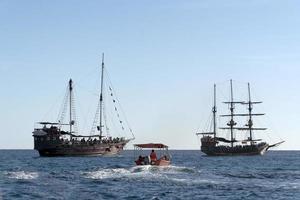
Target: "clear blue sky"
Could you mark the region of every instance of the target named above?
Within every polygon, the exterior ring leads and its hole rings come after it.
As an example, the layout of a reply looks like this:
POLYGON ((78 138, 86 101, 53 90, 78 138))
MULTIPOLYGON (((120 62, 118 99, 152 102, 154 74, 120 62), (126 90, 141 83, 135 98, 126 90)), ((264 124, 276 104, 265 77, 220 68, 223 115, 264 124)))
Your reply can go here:
MULTIPOLYGON (((166 0, 156 1, 120 1, 115 0, 99 1, 26 1, 0 0, 0 126, 0 148, 33 148, 33 140, 31 136, 35 121, 47 118, 48 111, 57 111, 51 105, 60 105, 67 80, 71 77, 80 85, 77 90, 86 90, 89 80, 96 79, 101 60, 100 53, 105 52, 107 66, 124 109, 136 136, 136 142, 158 141, 168 143, 172 148, 189 149, 198 149, 199 145, 195 132, 207 119, 211 110, 211 90, 214 82, 222 82, 231 78, 241 82, 251 82, 256 97, 265 102, 261 110, 267 114, 268 135, 275 141, 280 137, 287 142, 279 148, 284 149, 300 149, 300 55, 300 2, 288 0, 284 1, 269 0, 189 1, 166 0)), ((80 106, 84 109, 88 103, 83 93, 79 93, 80 106)))

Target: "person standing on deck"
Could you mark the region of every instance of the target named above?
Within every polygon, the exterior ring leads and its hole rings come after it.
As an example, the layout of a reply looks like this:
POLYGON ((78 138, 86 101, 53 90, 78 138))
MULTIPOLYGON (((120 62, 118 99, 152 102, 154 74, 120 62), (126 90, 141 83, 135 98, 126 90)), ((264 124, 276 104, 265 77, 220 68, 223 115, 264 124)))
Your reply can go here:
POLYGON ((154 164, 156 162, 157 158, 157 156, 154 150, 152 148, 151 155, 150 153, 151 164, 154 164))

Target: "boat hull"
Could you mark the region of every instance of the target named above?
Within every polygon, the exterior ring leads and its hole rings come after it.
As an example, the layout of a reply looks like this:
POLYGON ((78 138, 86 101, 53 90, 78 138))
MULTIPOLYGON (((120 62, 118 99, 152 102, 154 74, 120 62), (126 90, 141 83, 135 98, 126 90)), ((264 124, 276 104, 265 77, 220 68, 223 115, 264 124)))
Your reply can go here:
POLYGON ((155 163, 156 166, 169 166, 171 162, 168 160, 157 160, 155 163))
POLYGON ((203 147, 202 145, 201 150, 202 152, 209 156, 247 156, 258 155, 262 155, 268 150, 269 146, 267 143, 260 143, 262 144, 255 145, 235 146, 236 147, 220 146, 213 146, 207 147, 208 146, 203 147))
POLYGON ((62 139, 63 135, 61 131, 56 127, 52 126, 51 128, 37 129, 33 132, 34 142, 34 149, 38 151, 41 157, 42 156, 90 156, 109 155, 113 155, 118 154, 122 151, 124 147, 130 140, 123 138, 116 138, 104 139, 100 140, 96 138, 87 140, 78 138, 73 136, 72 140, 68 139, 62 139))
POLYGON ((135 161, 136 165, 139 166, 146 166, 144 165, 153 166, 168 166, 172 163, 171 162, 170 160, 166 160, 160 159, 161 160, 154 161, 150 163, 146 164, 138 161, 135 161))
POLYGON ((124 142, 111 144, 103 144, 83 145, 63 145, 54 147, 42 148, 36 148, 34 149, 38 151, 40 156, 46 157, 63 156, 95 156, 114 155, 118 154, 123 150, 124 146, 129 142, 125 141, 124 142))

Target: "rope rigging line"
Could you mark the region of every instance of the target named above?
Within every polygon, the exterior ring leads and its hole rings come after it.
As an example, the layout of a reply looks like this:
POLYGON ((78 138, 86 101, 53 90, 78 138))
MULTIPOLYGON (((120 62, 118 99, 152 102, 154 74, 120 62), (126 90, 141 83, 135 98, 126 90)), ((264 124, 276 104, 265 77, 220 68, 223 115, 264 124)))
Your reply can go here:
MULTIPOLYGON (((115 97, 113 100, 114 105, 115 104, 119 104, 118 105, 122 113, 129 130, 129 131, 134 139, 135 137, 131 127, 125 114, 124 110, 121 105, 117 95, 116 91, 113 87, 112 85, 113 85, 109 74, 107 70, 104 70, 107 76, 107 79, 109 82, 110 87, 108 88, 112 91, 114 91, 115 97)), ((117 115, 120 119, 120 113, 117 113, 117 115)), ((123 122, 121 119, 120 121, 121 125, 123 122)), ((113 93, 111 93, 111 98, 113 95, 113 93)), ((122 126, 122 129, 124 129, 124 126, 122 126)), ((115 109, 116 111, 118 110, 116 109, 115 109)))
MULTIPOLYGON (((121 136, 119 132, 119 128, 118 130, 116 123, 115 124, 115 120, 113 120, 113 117, 111 117, 109 118, 113 129, 116 130, 113 132, 117 133, 118 136, 121 136)), ((113 107, 112 109, 111 107, 110 112, 107 113, 111 116, 113 116, 115 113, 113 107)))
MULTIPOLYGON (((103 97, 105 100, 103 104, 103 117, 105 129, 107 136, 109 136, 111 131, 109 126, 113 125, 117 130, 127 131, 131 133, 131 134, 134 139, 134 135, 131 127, 127 119, 124 111, 117 96, 112 84, 109 74, 105 68, 104 72, 107 78, 104 82, 104 90, 108 91, 107 96, 105 91, 103 93, 103 97), (108 115, 108 104, 111 109, 111 116, 108 115), (111 117, 115 115, 114 119, 111 117), (118 129, 116 125, 118 125, 118 129)), ((61 125, 65 120, 66 122, 66 118, 69 108, 72 113, 72 121, 74 121, 73 127, 74 132, 78 133, 79 124, 77 118, 76 108, 75 107, 76 103, 74 89, 70 96, 69 87, 68 87, 62 104, 60 108, 59 114, 57 120, 61 125), (70 109, 69 102, 70 98, 72 106, 70 109)), ((98 125, 100 118, 100 101, 98 101, 97 109, 95 114, 90 132, 90 135, 95 135, 98 125)), ((78 82, 75 86, 85 87, 78 82)), ((84 91, 87 91, 94 95, 95 95, 95 92, 88 91, 86 88, 84 91)), ((117 135, 121 131, 116 131, 117 135)), ((67 124, 72 122, 68 122, 67 124)))
MULTIPOLYGON (((106 104, 104 103, 103 106, 103 114, 104 124, 106 132, 107 137, 110 137, 110 130, 107 119, 106 104)), ((106 96, 104 92, 103 97, 104 101, 105 103, 106 102, 105 99, 106 101, 106 96)), ((106 88, 105 86, 107 85, 104 83, 104 88, 106 88)))
POLYGON ((76 105, 77 107, 77 111, 79 111, 80 117, 81 122, 80 131, 85 132, 89 132, 89 134, 91 130, 86 130, 90 128, 90 123, 89 121, 94 119, 94 111, 90 111, 95 109, 93 108, 97 106, 95 105, 93 105, 94 97, 98 97, 99 99, 99 94, 95 92, 98 85, 99 85, 100 79, 99 77, 99 79, 95 81, 95 83, 90 79, 88 79, 91 84, 93 82, 93 86, 91 87, 96 89, 90 90, 90 86, 88 89, 86 85, 82 85, 78 82, 76 82, 76 87, 77 89, 80 88, 80 92, 86 93, 85 94, 85 95, 90 97, 93 96, 93 98, 88 98, 86 103, 84 104, 87 105, 88 105, 86 110, 82 109, 83 108, 81 104, 82 103, 78 101, 76 105))
POLYGON ((58 123, 62 124, 64 121, 67 110, 68 104, 69 94, 69 90, 67 86, 64 98, 62 103, 60 109, 57 120, 58 123))
POLYGON ((125 131, 125 129, 123 125, 123 122, 120 116, 119 109, 117 108, 116 101, 114 98, 114 94, 111 86, 108 87, 108 89, 110 94, 110 98, 112 99, 110 99, 114 109, 113 109, 115 113, 116 117, 117 115, 118 122, 122 131, 125 131))
POLYGON ((92 126, 90 133, 90 135, 95 135, 96 130, 97 128, 99 115, 100 113, 100 101, 98 101, 98 103, 95 115, 92 126))
MULTIPOLYGON (((106 136, 108 137, 112 136, 110 134, 111 131, 110 130, 108 119, 109 118, 112 126, 113 126, 116 131, 117 132, 118 132, 114 121, 112 117, 109 117, 108 116, 108 106, 109 102, 112 102, 111 112, 114 112, 117 117, 119 125, 120 123, 121 125, 121 129, 124 130, 124 128, 122 125, 123 121, 121 120, 117 105, 115 105, 116 101, 115 99, 114 101, 114 94, 112 90, 111 86, 107 86, 107 84, 108 83, 104 82, 104 87, 103 98, 104 102, 103 107, 103 115, 104 125, 106 132, 106 136), (108 94, 110 95, 105 95, 108 94)), ((99 122, 100 106, 100 102, 99 100, 96 113, 94 119, 91 131, 91 135, 95 133, 96 129, 97 126, 99 122)))
POLYGON ((72 94, 71 92, 72 96, 71 98, 72 100, 72 108, 71 108, 73 116, 74 126, 74 132, 77 133, 78 133, 79 124, 77 118, 75 103, 75 90, 74 88, 72 94))

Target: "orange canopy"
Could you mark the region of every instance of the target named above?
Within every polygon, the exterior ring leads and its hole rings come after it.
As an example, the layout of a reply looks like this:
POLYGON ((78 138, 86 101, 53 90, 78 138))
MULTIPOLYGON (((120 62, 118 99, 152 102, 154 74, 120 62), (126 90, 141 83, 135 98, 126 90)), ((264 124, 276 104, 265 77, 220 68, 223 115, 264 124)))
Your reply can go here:
POLYGON ((161 143, 149 143, 145 144, 137 144, 133 145, 136 147, 145 148, 168 148, 168 146, 161 143))

